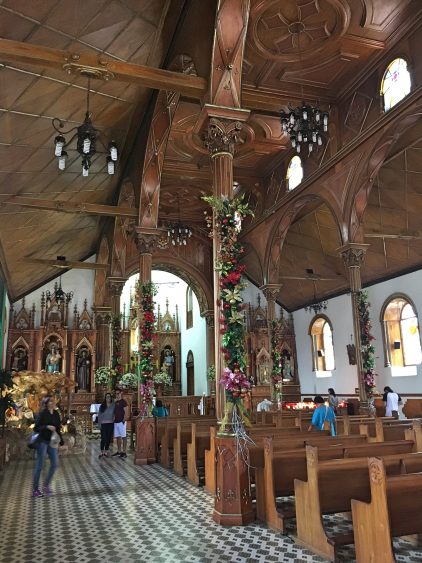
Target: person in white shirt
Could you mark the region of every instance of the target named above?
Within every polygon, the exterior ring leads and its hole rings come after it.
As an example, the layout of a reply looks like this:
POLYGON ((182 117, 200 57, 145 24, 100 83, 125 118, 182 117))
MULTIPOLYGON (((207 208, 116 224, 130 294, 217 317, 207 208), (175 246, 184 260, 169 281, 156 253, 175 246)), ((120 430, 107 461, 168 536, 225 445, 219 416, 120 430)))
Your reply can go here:
POLYGON ((387 417, 390 416, 398 418, 399 404, 402 398, 387 385, 384 390, 383 400, 386 408, 386 412, 385 414, 387 417))

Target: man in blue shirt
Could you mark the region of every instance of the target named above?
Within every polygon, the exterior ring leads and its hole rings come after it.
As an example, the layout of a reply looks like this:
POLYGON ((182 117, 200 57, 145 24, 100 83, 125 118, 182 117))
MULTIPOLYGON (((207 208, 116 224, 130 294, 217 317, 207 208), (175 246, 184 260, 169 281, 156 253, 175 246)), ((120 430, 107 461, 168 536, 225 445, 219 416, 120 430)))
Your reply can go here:
POLYGON ((333 409, 325 403, 323 397, 318 395, 314 398, 314 402, 317 406, 314 412, 309 430, 313 427, 318 430, 324 430, 324 423, 329 421, 331 428, 331 432, 332 436, 336 436, 335 427, 335 414, 333 409))

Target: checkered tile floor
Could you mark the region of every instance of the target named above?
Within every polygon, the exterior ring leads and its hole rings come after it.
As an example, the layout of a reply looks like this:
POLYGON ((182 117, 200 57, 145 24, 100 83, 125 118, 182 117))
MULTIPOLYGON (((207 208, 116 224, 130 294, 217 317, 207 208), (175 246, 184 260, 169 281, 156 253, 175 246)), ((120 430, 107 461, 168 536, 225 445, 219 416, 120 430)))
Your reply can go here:
MULTIPOLYGON (((290 537, 284 537, 258 524, 237 528, 222 528, 211 520, 212 499, 200 489, 189 485, 185 480, 158 466, 136 467, 130 454, 126 460, 112 458, 98 461, 97 452, 98 444, 91 443, 84 455, 63 457, 54 483, 55 495, 50 498, 31 499, 32 461, 23 461, 10 465, 2 475, 0 485, 0 563, 106 563, 128 563, 133 562, 164 563, 189 562, 196 563, 297 562, 324 561, 294 544, 290 537)), ((400 561, 422 561, 422 553, 407 549, 402 553, 404 542, 400 542, 400 561)), ((349 562, 353 561, 354 552, 345 550, 340 559, 349 562)))

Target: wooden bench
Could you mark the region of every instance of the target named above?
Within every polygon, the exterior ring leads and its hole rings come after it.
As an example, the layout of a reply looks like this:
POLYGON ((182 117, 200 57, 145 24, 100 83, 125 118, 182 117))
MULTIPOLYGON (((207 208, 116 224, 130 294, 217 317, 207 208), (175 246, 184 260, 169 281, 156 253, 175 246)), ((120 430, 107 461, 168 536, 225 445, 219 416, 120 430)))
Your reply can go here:
POLYGON ((157 434, 161 435, 160 454, 160 462, 164 467, 171 468, 172 464, 173 449, 174 443, 177 433, 177 426, 178 422, 189 425, 193 422, 199 422, 204 425, 207 424, 210 426, 216 423, 215 417, 197 416, 199 417, 188 416, 190 417, 166 417, 160 425, 157 434))
MULTIPOLYGON (((193 436, 192 433, 192 421, 186 422, 178 421, 176 427, 176 435, 173 441, 173 469, 179 476, 184 476, 187 468, 187 459, 188 445, 192 443, 193 436)), ((195 435, 198 439, 200 436, 204 438, 208 438, 208 446, 209 444, 210 427, 216 424, 216 419, 198 420, 195 424, 195 435)))
POLYGON ((389 474, 400 474, 403 469, 403 459, 416 456, 418 463, 422 471, 422 453, 412 454, 414 443, 410 441, 379 443, 366 445, 364 452, 362 446, 352 447, 348 450, 361 450, 349 456, 343 451, 343 459, 320 460, 318 449, 308 446, 306 452, 307 481, 295 479, 295 494, 297 537, 298 542, 320 555, 335 562, 337 547, 353 543, 353 533, 348 533, 334 536, 328 535, 324 527, 322 515, 345 512, 351 512, 351 499, 356 499, 366 502, 370 501, 370 488, 367 461, 368 454, 383 456, 389 474))
POLYGON ((210 449, 210 436, 212 429, 215 433, 215 427, 210 428, 206 434, 205 434, 198 428, 196 423, 192 423, 191 436, 191 440, 187 447, 187 472, 186 476, 188 481, 192 484, 198 486, 203 482, 205 467, 205 459, 206 451, 210 449))
POLYGON ((370 500, 353 499, 351 503, 357 563, 369 563, 379 561, 385 563, 395 563, 392 541, 392 537, 422 533, 422 473, 405 474, 388 476, 388 467, 385 461, 377 458, 369 458, 367 462, 369 471, 370 500))
POLYGON ((421 427, 421 422, 419 419, 407 420, 401 420, 391 419, 386 421, 385 419, 376 418, 372 422, 361 424, 360 429, 360 433, 366 435, 370 441, 380 442, 404 439, 406 438, 406 430, 413 429, 418 440, 421 440, 422 436, 421 427))

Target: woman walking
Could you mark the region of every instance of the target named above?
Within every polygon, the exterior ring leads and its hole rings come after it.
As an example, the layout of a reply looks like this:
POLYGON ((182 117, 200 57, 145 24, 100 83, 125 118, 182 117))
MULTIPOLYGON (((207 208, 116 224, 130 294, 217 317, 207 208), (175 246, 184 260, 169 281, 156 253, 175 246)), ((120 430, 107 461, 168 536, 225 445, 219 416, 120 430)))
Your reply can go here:
POLYGON ((108 457, 109 453, 109 447, 113 437, 115 410, 115 405, 111 393, 106 393, 103 401, 100 407, 98 417, 98 423, 100 424, 101 432, 101 451, 98 458, 108 457))
POLYGON ((37 417, 35 422, 34 431, 39 433, 39 441, 36 449, 37 453, 36 462, 33 479, 33 498, 41 497, 45 495, 50 496, 52 493, 50 486, 53 477, 58 465, 58 449, 59 445, 63 445, 63 440, 61 434, 61 426, 60 415, 56 407, 55 400, 53 396, 48 396, 44 399, 42 408, 37 417), (44 485, 42 493, 39 487, 40 478, 46 454, 50 460, 50 467, 44 485))
POLYGON ((339 399, 336 394, 333 388, 329 388, 328 390, 329 394, 328 399, 329 406, 333 409, 335 414, 337 414, 337 411, 339 403, 339 399))

